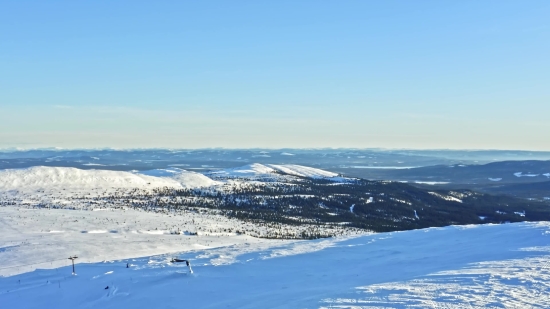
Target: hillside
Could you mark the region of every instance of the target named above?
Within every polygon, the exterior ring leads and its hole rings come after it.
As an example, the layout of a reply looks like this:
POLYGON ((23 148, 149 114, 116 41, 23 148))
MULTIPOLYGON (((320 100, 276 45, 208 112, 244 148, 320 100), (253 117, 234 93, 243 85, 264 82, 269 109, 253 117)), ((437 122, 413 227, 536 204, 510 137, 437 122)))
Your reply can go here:
POLYGON ((12 169, 0 170, 0 191, 10 191, 12 190, 24 192, 41 191, 57 191, 62 190, 88 192, 94 190, 113 191, 119 189, 138 189, 149 190, 166 187, 175 189, 192 188, 215 185, 217 183, 201 174, 181 170, 172 174, 168 177, 157 177, 127 172, 106 170, 84 170, 75 168, 61 167, 52 167, 38 166, 22 169, 12 169))
MULTIPOLYGON (((235 219, 251 224, 256 227, 246 230, 234 228, 232 232, 247 233, 256 237, 268 238, 307 239, 352 234, 358 230, 380 232, 404 230, 459 224, 471 224, 550 220, 550 208, 542 202, 521 200, 511 197, 497 196, 466 190, 437 190, 433 188, 419 188, 400 182, 377 181, 340 177, 334 173, 304 166, 251 164, 242 167, 210 172, 205 175, 178 169, 144 171, 147 175, 119 171, 81 170, 70 168, 36 167, 18 170, 5 170, 0 172, 0 205, 34 208, 77 209, 85 210, 104 209, 130 209, 177 215, 187 212, 195 212, 235 219)), ((196 227, 209 231, 218 230, 206 227, 196 227)))
MULTIPOLYGON (((255 244, 244 244, 128 259, 112 260, 107 254, 103 263, 80 263, 77 258, 76 275, 71 275, 71 268, 66 256, 69 252, 59 252, 66 266, 56 269, 36 271, 0 279, 0 303, 10 308, 55 308, 59 309, 104 308, 347 308, 546 308, 550 300, 550 273, 548 240, 550 229, 549 223, 520 223, 515 224, 433 228, 424 230, 366 235, 358 237, 296 242, 281 242, 267 247, 255 244), (170 263, 172 256, 190 260, 194 273, 190 274, 184 263, 170 263)), ((101 241, 101 234, 90 235, 90 240, 101 241)))

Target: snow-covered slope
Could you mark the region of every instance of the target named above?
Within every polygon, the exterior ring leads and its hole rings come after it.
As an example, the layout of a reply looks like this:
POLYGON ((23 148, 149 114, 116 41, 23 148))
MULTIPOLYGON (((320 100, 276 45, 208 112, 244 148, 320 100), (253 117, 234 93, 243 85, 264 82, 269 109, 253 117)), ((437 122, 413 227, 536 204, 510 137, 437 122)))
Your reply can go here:
POLYGON ((187 188, 208 187, 217 185, 221 184, 202 174, 177 168, 172 166, 171 168, 142 171, 138 172, 139 174, 151 176, 156 177, 160 177, 167 178, 175 180, 180 183, 182 187, 187 188))
POLYGON ((268 166, 278 171, 286 174, 298 176, 302 177, 317 178, 326 178, 337 177, 339 174, 335 173, 315 168, 298 165, 286 164, 288 165, 281 165, 269 164, 268 166))
POLYGON ((265 175, 271 175, 275 173, 274 169, 262 164, 256 163, 238 167, 219 170, 207 173, 207 175, 224 178, 247 178, 260 176, 265 175))
POLYGON ((279 242, 237 234, 235 230, 248 230, 255 229, 253 224, 217 215, 211 215, 188 211, 167 214, 128 209, 121 209, 98 208, 94 211, 59 209, 38 209, 10 206, 0 208, 0 277, 31 271, 38 268, 54 268, 66 265, 64 254, 79 255, 79 261, 88 263, 116 259, 129 258, 241 244, 266 244, 279 242), (191 236, 196 232, 201 236, 191 236))
POLYGON ((181 170, 180 172, 175 173, 168 177, 157 177, 121 171, 99 170, 84 170, 66 167, 51 167, 40 166, 21 169, 14 169, 0 170, 0 191, 5 191, 14 190, 21 191, 54 190, 83 191, 91 191, 97 189, 108 191, 119 189, 151 189, 164 187, 175 188, 190 188, 214 185, 216 182, 201 174, 181 170))
POLYGON ((215 181, 208 177, 202 174, 190 171, 181 170, 180 172, 173 174, 170 178, 180 183, 182 187, 187 188, 208 187, 218 185, 220 184, 220 182, 215 181))
MULTIPOLYGON (((104 170, 85 170, 67 167, 54 167, 38 166, 21 169, 12 169, 0 170, 0 191, 10 191, 27 192, 46 191, 89 192, 100 190, 104 192, 123 189, 137 189, 146 190, 165 187, 172 188, 194 188, 215 186, 221 183, 210 178, 206 175, 176 168, 157 170, 152 170, 133 173, 131 172, 104 170)), ((336 177, 337 174, 314 168, 296 165, 253 164, 240 167, 211 172, 207 174, 219 179, 228 178, 238 178, 279 177, 282 173, 287 175, 314 178, 327 178, 336 177)))
POLYGON ((269 164, 263 164, 255 163, 240 167, 225 169, 211 172, 208 174, 215 177, 228 178, 242 178, 263 177, 270 176, 274 177, 280 174, 285 174, 294 176, 314 178, 327 178, 338 177, 337 173, 327 171, 310 167, 289 164, 285 165, 269 164))
MULTIPOLYGON (((72 276, 68 252, 58 253, 68 266, 58 269, 37 271, 0 279, 0 303, 8 308, 225 308, 547 308, 550 301, 550 249, 549 245, 550 224, 546 222, 496 225, 486 225, 440 228, 311 241, 287 242, 267 246, 251 243, 134 259, 76 265, 77 276, 72 276), (173 256, 190 260, 194 273, 190 274, 184 263, 169 263, 173 256)), ((101 240, 102 234, 90 234, 90 239, 101 240)), ((0 254, 13 249, 4 247, 0 254)))

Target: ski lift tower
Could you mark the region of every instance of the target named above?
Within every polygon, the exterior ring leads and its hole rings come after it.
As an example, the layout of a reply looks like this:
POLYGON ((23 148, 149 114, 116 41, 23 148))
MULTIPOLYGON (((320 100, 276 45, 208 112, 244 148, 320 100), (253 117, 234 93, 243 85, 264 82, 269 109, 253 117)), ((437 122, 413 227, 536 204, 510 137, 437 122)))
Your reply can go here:
POLYGON ((75 271, 74 260, 78 258, 76 255, 68 258, 69 259, 72 261, 72 274, 75 275, 76 275, 75 271))

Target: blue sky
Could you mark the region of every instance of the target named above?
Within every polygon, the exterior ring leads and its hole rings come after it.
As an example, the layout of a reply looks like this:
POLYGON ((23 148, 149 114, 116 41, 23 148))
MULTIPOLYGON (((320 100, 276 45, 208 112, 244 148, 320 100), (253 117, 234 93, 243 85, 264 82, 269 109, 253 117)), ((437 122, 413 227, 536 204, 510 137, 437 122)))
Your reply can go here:
POLYGON ((0 5, 0 147, 159 147, 182 148, 222 147, 345 147, 519 149, 550 150, 550 1, 267 1, 3 1, 0 5))

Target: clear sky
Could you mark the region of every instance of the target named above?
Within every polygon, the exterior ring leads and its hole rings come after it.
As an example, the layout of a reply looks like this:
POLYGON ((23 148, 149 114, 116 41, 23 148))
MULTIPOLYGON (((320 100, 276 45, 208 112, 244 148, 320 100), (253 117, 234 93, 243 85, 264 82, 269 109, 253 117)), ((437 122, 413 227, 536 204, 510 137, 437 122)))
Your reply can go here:
POLYGON ((517 149, 550 150, 550 1, 389 1, 301 0, 284 1, 8 1, 0 1, 0 147, 159 147, 182 148, 222 147, 348 147, 517 149))

